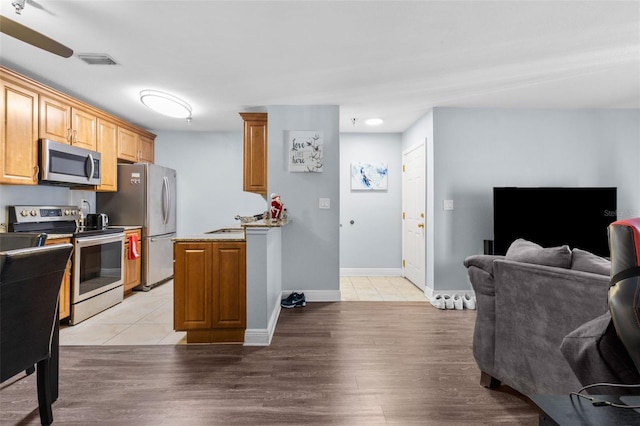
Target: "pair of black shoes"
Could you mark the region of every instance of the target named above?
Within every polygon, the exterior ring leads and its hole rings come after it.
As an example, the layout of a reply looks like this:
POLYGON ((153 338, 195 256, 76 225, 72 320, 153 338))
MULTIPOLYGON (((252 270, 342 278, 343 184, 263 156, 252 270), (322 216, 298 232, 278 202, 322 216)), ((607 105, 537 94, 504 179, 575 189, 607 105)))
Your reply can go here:
POLYGON ((301 307, 306 306, 306 299, 304 293, 293 292, 286 298, 281 300, 281 306, 285 308, 294 308, 299 306, 301 307))

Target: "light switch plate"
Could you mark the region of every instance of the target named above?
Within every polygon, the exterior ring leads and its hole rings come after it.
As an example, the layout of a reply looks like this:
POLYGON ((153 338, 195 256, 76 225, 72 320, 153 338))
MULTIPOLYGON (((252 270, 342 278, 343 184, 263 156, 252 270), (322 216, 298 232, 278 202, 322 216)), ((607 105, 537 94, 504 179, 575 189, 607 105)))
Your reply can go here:
POLYGON ((330 209, 330 199, 328 198, 320 198, 319 201, 319 208, 322 209, 330 209))
POLYGON ((446 210, 452 210, 454 209, 454 205, 453 200, 444 200, 443 205, 443 209, 446 210))

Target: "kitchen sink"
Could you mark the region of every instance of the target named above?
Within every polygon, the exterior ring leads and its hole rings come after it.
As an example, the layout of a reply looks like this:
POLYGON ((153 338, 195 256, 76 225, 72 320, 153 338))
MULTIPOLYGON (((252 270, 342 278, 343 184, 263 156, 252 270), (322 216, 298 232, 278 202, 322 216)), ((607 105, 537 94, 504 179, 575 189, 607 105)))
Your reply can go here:
POLYGON ((222 229, 212 230, 214 231, 204 232, 207 234, 216 234, 229 233, 240 232, 244 232, 244 229, 242 228, 220 228, 222 229))

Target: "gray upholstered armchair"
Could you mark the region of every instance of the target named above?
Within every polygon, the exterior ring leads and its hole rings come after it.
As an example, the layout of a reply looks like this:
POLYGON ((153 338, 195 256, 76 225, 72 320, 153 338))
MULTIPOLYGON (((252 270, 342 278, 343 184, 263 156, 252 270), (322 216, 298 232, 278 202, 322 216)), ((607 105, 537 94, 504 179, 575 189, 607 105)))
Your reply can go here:
POLYGON ((609 286, 609 262, 590 253, 577 249, 571 250, 566 246, 547 248, 522 240, 513 243, 505 256, 472 255, 464 260, 477 300, 477 311, 473 342, 473 353, 481 374, 481 384, 492 389, 503 383, 524 394, 563 394, 578 390, 581 384, 561 352, 560 347, 565 336, 583 324, 607 312, 607 294, 609 286))

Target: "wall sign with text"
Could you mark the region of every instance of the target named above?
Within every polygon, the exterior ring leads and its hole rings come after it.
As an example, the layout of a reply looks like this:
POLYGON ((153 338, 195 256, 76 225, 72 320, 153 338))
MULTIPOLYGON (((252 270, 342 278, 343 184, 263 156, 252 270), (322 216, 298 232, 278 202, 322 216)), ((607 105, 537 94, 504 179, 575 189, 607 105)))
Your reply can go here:
POLYGON ((289 172, 323 172, 323 133, 318 131, 288 131, 287 137, 289 152, 289 172))

